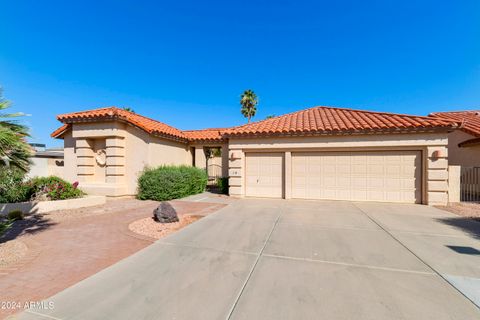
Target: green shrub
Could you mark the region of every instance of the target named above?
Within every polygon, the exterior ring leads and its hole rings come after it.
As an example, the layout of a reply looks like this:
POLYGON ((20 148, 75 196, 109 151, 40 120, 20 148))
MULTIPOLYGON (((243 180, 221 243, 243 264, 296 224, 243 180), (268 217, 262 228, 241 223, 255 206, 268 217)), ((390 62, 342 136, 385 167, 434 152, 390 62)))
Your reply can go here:
POLYGON ((228 194, 229 192, 229 178, 227 177, 218 177, 216 183, 218 188, 222 194, 228 194))
POLYGON ((203 170, 198 168, 186 166, 163 166, 156 168, 146 168, 138 179, 138 193, 137 197, 142 200, 150 199, 151 200, 162 201, 181 198, 191 195, 203 192, 206 187, 208 179, 207 173, 203 170))
POLYGON ((6 219, 0 219, 0 236, 9 229, 13 225, 13 221, 6 219))
POLYGON ((0 167, 0 203, 11 203, 27 201, 29 200, 32 194, 32 191, 29 185, 25 181, 25 173, 19 169, 13 168, 0 167))
POLYGON ((31 179, 28 183, 32 189, 32 194, 39 200, 42 195, 46 196, 50 200, 63 200, 67 199, 76 198, 83 196, 84 194, 81 190, 77 188, 78 182, 72 184, 58 177, 54 176, 49 176, 47 177, 38 177, 31 179))
POLYGON ((20 210, 12 210, 14 211, 10 211, 7 215, 7 218, 12 221, 21 220, 25 219, 24 218, 24 213, 20 210))

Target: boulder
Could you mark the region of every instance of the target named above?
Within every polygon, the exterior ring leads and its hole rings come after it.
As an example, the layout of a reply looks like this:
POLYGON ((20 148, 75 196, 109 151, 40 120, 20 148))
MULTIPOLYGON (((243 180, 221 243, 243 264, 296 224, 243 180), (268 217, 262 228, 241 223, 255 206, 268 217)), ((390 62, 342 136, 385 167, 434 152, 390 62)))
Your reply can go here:
POLYGON ((166 202, 161 202, 159 206, 153 211, 154 219, 156 221, 162 223, 169 223, 178 222, 179 220, 176 210, 174 209, 170 203, 166 202))

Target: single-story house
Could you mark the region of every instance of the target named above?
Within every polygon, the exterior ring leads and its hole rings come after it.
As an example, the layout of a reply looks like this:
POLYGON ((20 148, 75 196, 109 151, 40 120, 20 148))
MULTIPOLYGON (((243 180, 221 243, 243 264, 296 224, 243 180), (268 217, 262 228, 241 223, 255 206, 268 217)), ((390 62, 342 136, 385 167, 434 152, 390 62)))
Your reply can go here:
POLYGON ((264 197, 294 199, 323 199, 438 204, 446 204, 449 200, 449 135, 457 131, 463 125, 453 118, 438 116, 417 116, 331 107, 316 107, 236 127, 183 131, 158 121, 115 107, 105 108, 59 115, 58 120, 64 124, 51 135, 64 140, 65 177, 71 181, 78 180, 86 192, 114 196, 135 195, 138 175, 147 166, 153 167, 165 164, 184 164, 206 168, 208 163, 205 150, 212 148, 221 151, 220 174, 229 177, 230 195, 242 197, 264 197))

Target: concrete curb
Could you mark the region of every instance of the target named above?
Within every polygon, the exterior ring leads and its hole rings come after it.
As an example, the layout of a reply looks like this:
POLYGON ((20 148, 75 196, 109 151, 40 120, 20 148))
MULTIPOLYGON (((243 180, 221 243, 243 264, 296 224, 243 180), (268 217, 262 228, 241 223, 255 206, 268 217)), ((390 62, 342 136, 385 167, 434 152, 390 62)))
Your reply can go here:
POLYGON ((0 215, 4 215, 14 210, 21 210, 24 214, 33 213, 44 213, 52 211, 61 210, 77 209, 79 208, 88 207, 105 204, 106 202, 106 196, 84 196, 86 197, 72 199, 51 201, 30 202, 10 203, 0 203, 0 215))

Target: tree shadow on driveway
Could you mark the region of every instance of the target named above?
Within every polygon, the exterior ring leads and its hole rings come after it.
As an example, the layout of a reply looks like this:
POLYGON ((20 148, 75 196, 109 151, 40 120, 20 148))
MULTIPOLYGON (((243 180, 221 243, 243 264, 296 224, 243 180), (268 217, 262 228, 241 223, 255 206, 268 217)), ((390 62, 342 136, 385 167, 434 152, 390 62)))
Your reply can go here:
POLYGON ((447 218, 439 218, 435 220, 445 224, 456 228, 466 233, 472 237, 480 240, 480 220, 479 218, 453 217, 447 218))
POLYGON ((22 220, 18 220, 14 222, 12 226, 3 233, 0 237, 0 243, 6 242, 15 239, 20 236, 25 235, 29 235, 38 233, 44 231, 49 228, 57 224, 57 223, 47 218, 42 214, 36 213, 28 215, 22 220))

